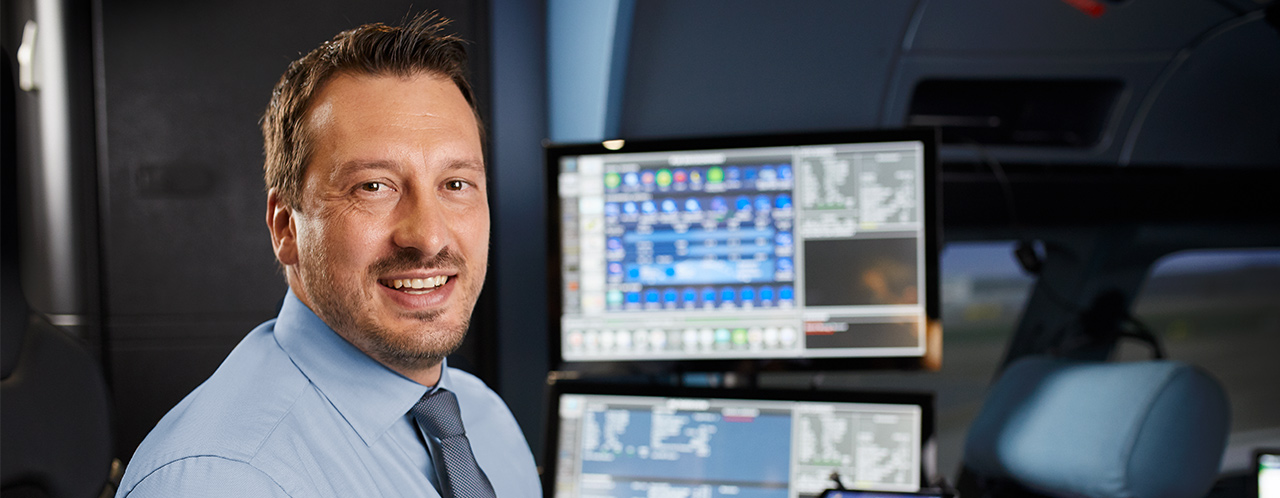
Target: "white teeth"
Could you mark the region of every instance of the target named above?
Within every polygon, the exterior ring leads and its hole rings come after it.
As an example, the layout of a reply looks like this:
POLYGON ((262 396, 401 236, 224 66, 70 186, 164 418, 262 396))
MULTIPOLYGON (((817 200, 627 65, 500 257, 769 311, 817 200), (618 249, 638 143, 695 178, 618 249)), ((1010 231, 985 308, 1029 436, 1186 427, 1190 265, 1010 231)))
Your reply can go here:
POLYGON ((404 289, 407 291, 431 290, 444 284, 449 279, 445 274, 428 278, 402 279, 394 279, 389 282, 389 286, 395 289, 404 289))

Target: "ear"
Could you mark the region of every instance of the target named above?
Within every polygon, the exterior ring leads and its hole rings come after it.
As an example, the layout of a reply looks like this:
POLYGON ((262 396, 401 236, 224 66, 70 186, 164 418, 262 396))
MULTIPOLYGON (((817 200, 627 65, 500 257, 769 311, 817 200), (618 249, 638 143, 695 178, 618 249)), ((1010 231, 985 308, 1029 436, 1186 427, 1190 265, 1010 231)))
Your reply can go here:
POLYGON ((297 264, 298 260, 297 243, 297 231, 293 215, 293 209, 283 202, 277 189, 273 188, 268 191, 266 222, 270 232, 274 251, 281 264, 287 267, 297 264))

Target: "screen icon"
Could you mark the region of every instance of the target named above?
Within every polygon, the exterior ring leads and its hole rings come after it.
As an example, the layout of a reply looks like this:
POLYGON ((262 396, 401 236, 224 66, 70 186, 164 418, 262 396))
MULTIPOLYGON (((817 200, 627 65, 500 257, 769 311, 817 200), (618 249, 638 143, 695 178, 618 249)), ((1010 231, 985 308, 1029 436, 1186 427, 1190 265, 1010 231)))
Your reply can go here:
POLYGON ((722 183, 725 179, 725 174, 723 169, 719 167, 713 167, 708 169, 707 174, 707 183, 712 184, 717 184, 722 183))
POLYGON ((670 170, 666 169, 662 169, 657 172, 656 177, 656 182, 658 186, 662 188, 666 188, 670 187, 673 181, 673 176, 670 170))

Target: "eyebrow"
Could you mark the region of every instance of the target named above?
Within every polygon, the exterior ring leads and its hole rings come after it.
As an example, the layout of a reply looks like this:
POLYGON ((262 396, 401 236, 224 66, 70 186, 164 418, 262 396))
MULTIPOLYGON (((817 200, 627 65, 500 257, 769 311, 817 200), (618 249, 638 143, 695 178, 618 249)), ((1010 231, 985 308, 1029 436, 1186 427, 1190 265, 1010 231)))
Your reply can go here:
MULTIPOLYGON (((394 170, 399 169, 399 165, 396 161, 378 160, 366 160, 356 159, 341 163, 333 172, 332 177, 336 178, 340 176, 367 170, 394 170)), ((450 162, 444 169, 447 171, 452 170, 463 170, 476 172, 487 176, 487 170, 482 162, 467 160, 459 160, 450 162)))
POLYGON ((479 162, 467 160, 462 160, 460 161, 452 161, 446 168, 446 170, 467 170, 476 172, 487 176, 487 171, 483 162, 479 162))
POLYGON ((397 169, 396 163, 390 161, 374 160, 359 160, 357 159, 344 162, 340 164, 333 170, 332 177, 336 178, 344 175, 367 170, 386 170, 397 169))

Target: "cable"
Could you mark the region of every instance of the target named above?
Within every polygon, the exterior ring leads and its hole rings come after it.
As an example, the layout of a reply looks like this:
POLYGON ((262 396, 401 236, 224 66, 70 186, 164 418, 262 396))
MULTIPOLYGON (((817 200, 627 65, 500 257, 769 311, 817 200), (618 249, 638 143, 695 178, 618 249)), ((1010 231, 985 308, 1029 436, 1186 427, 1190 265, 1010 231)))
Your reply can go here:
MULTIPOLYGON (((1067 299, 1043 278, 1044 259, 1036 246, 1042 242, 1026 237, 1020 219, 1011 183, 1001 164, 983 145, 968 137, 962 139, 977 153, 980 159, 991 171, 1001 189, 1011 224, 1019 241, 1013 255, 1025 271, 1037 277, 1038 287, 1049 301, 1073 317, 1052 331, 1049 337, 1059 337, 1071 326, 1085 327, 1084 319, 1096 306, 1086 309, 1067 299)), ((1133 330, 1115 330, 1116 338, 1127 337, 1140 340, 1151 346, 1156 359, 1165 359, 1165 352, 1156 335, 1144 324, 1124 309, 1118 317, 1117 326, 1126 325, 1133 330)), ((1086 330, 1082 330, 1083 334, 1075 341, 1062 340, 1050 350, 1056 357, 1082 346, 1087 345, 1097 339, 1086 330)))
MULTIPOLYGON (((976 152, 981 160, 991 171, 1001 189, 1014 233, 1018 239, 1018 244, 1014 251, 1014 256, 1025 271, 1040 278, 1043 268, 1043 260, 1036 249, 1036 241, 1026 237, 1018 213, 1017 206, 1011 183, 1000 162, 988 152, 985 146, 968 137, 962 138, 976 152)), ((1042 286, 1050 300, 1067 312, 1077 315, 1083 311, 1077 306, 1066 299, 1046 282, 1042 286)))

